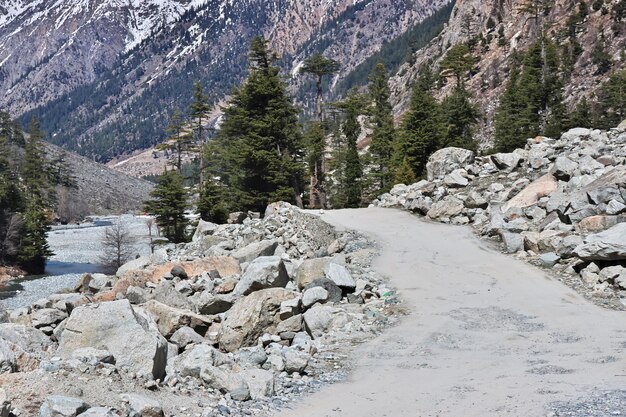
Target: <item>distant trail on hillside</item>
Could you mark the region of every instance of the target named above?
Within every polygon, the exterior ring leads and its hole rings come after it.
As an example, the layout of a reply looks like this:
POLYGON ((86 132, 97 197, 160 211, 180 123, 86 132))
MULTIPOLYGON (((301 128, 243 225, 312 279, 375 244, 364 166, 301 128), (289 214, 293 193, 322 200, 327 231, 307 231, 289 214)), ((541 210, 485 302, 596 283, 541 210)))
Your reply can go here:
POLYGON ((322 215, 323 219, 337 227, 357 230, 377 240, 381 246, 381 254, 374 263, 376 271, 390 277, 411 313, 396 327, 389 330, 375 340, 357 348, 354 353, 356 367, 346 382, 330 386, 294 405, 294 409, 284 411, 279 417, 312 417, 541 416, 606 416, 623 410, 626 396, 621 390, 626 386, 626 317, 623 312, 605 310, 590 303, 571 289, 551 278, 544 272, 491 248, 474 236, 470 228, 430 223, 398 210, 372 209, 329 211, 322 215))

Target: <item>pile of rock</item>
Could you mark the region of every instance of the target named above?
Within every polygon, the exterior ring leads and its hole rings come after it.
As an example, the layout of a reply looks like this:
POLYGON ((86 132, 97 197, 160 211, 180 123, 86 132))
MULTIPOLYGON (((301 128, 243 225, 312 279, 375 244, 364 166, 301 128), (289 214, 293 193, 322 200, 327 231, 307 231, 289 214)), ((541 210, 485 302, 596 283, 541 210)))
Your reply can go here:
POLYGON ((368 338, 391 320, 396 299, 393 293, 367 265, 375 250, 366 239, 351 233, 338 234, 324 222, 285 203, 269 206, 265 216, 233 215, 234 224, 220 225, 201 222, 191 243, 184 245, 171 245, 148 257, 136 259, 121 267, 115 276, 85 275, 73 293, 51 295, 29 307, 8 312, 8 323, 0 324, 0 373, 25 372, 103 377, 124 387, 123 395, 95 410, 87 405, 89 398, 49 397, 41 405, 40 415, 110 415, 112 407, 120 414, 152 416, 164 413, 160 407, 149 406, 150 396, 141 397, 140 390, 157 390, 187 397, 211 394, 214 401, 204 409, 204 415, 219 415, 218 405, 228 408, 233 415, 240 402, 267 402, 273 395, 286 399, 316 383, 316 378, 336 365, 324 359, 341 346, 351 347, 354 341, 368 338), (138 392, 128 392, 129 380, 137 387, 138 392), (54 407, 66 409, 71 406, 72 412, 56 412, 54 407), (147 412, 138 411, 145 405, 147 412))
POLYGON ((574 286, 586 289, 586 293, 602 298, 605 305, 626 297, 626 190, 626 125, 609 131, 574 128, 557 139, 541 137, 529 140, 525 149, 518 149, 511 153, 477 157, 471 151, 455 148, 443 149, 432 155, 427 166, 427 179, 409 186, 398 185, 374 202, 374 206, 405 208, 437 221, 455 224, 471 224, 483 235, 500 237, 505 251, 534 260, 544 266, 551 267, 567 276, 578 276, 583 282, 573 282, 574 286))

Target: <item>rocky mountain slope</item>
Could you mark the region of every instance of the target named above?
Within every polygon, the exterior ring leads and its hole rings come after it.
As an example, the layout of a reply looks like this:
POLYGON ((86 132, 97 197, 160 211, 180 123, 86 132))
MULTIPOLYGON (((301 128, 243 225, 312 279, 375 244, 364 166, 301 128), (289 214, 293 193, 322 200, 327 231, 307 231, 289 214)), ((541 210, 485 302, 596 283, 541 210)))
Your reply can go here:
POLYGON ((388 194, 382 196, 373 204, 385 207, 402 207, 437 221, 455 224, 471 224, 481 235, 495 237, 501 240, 505 251, 547 268, 552 268, 565 282, 601 305, 622 309, 626 305, 626 181, 626 123, 610 131, 591 130, 578 128, 570 130, 557 139, 541 137, 529 140, 525 149, 477 158, 472 151, 456 148, 445 148, 432 155, 428 164, 428 179, 408 186, 399 184, 388 194))
MULTIPOLYGON (((552 3, 532 0, 496 1, 458 0, 449 22, 440 35, 425 48, 415 53, 413 62, 405 64, 392 80, 393 100, 396 116, 402 115, 409 105, 411 92, 408 87, 417 79, 420 69, 434 62, 434 69, 452 46, 469 41, 476 43, 474 54, 478 59, 476 69, 466 82, 486 118, 476 133, 484 143, 493 139, 493 119, 500 95, 507 81, 513 55, 517 52, 524 51, 541 37, 542 28, 546 28, 546 35, 558 45, 562 61, 569 60, 563 74, 565 83, 564 98, 571 109, 585 96, 593 103, 599 86, 614 72, 622 68, 626 60, 624 47, 626 43, 625 2, 621 0, 593 1, 557 0, 552 3), (593 53, 600 50, 605 52, 612 61, 608 69, 600 69, 593 53), (540 11, 536 19, 533 13, 524 10, 526 6, 536 4, 540 11), (543 3, 552 5, 546 12, 543 8, 543 3)), ((440 99, 447 94, 452 83, 436 92, 440 99)))
POLYGON ((312 0, 267 2, 258 0, 237 2, 226 0, 125 2, 109 1, 102 3, 87 1, 77 3, 58 1, 11 2, 0 23, 0 39, 3 45, 0 57, 1 87, 10 92, 0 100, 0 105, 16 116, 36 107, 44 125, 54 143, 96 158, 108 159, 124 151, 148 147, 158 141, 169 114, 175 106, 187 108, 193 81, 201 80, 215 102, 225 96, 245 75, 248 43, 252 36, 262 33, 282 56, 285 69, 295 75, 303 59, 316 49, 344 63, 340 78, 381 47, 383 43, 395 38, 446 4, 448 0, 425 0, 394 2, 390 0, 312 0))

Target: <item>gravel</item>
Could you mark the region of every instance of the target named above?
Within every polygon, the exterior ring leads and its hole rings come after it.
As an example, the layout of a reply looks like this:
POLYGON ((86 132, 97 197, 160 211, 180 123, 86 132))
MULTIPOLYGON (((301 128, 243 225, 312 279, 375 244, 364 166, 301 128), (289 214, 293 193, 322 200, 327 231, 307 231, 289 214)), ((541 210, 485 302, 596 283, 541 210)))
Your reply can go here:
POLYGON ((102 268, 99 264, 102 250, 101 241, 105 228, 120 219, 128 224, 131 235, 135 238, 134 253, 138 255, 150 254, 148 231, 145 223, 146 217, 142 216, 124 215, 125 216, 91 217, 89 222, 78 225, 56 226, 49 232, 48 241, 50 246, 54 253, 47 266, 47 276, 31 277, 10 282, 0 289, 0 307, 11 309, 28 306, 34 302, 51 294, 66 290, 75 286, 82 274, 102 272, 102 268))

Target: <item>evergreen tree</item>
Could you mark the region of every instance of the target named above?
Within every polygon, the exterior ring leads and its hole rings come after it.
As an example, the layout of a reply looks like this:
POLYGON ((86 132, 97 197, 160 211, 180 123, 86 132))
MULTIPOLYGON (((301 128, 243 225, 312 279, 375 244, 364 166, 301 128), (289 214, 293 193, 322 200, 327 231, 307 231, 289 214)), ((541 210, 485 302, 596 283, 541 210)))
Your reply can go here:
POLYGON ((17 261, 28 273, 39 274, 44 272, 46 261, 52 254, 47 242, 47 236, 50 226, 50 213, 54 200, 54 196, 48 180, 48 171, 41 144, 42 135, 38 120, 33 118, 30 125, 29 136, 26 141, 21 168, 21 174, 24 190, 25 210, 22 216, 23 227, 17 252, 17 261))
POLYGON ((156 185, 150 194, 152 198, 145 203, 145 207, 146 211, 154 215, 157 223, 166 238, 175 243, 184 242, 186 238, 185 232, 188 222, 185 216, 185 212, 187 205, 187 193, 183 185, 183 179, 181 173, 176 171, 165 171, 159 178, 156 185))
POLYGON ((229 214, 226 205, 224 191, 214 179, 207 179, 203 185, 200 193, 200 197, 197 206, 198 212, 203 220, 219 224, 226 223, 229 214))
POLYGON ((326 136, 322 124, 318 121, 309 123, 304 138, 307 148, 307 161, 309 169, 310 183, 310 193, 309 206, 313 208, 327 208, 326 173, 326 136))
POLYGON ((361 125, 358 118, 364 112, 365 106, 364 98, 354 89, 349 92, 345 100, 334 104, 335 108, 342 112, 341 132, 337 134, 336 141, 333 151, 332 166, 332 172, 334 188, 331 198, 333 208, 354 208, 360 206, 362 199, 362 181, 363 171, 357 147, 357 142, 361 132, 361 125))
POLYGON ((393 172, 392 165, 393 142, 395 136, 395 132, 392 107, 390 103, 390 91, 388 83, 388 76, 385 67, 383 63, 378 63, 370 77, 369 91, 370 99, 373 104, 371 121, 373 128, 371 145, 369 149, 372 166, 369 175, 374 185, 374 195, 378 195, 389 190, 392 185, 393 172))
POLYGON ((457 147, 476 151, 477 144, 473 137, 473 130, 478 121, 480 114, 479 110, 471 101, 471 93, 462 85, 455 87, 451 94, 444 99, 441 105, 446 132, 445 133, 445 147, 457 147))
MULTIPOLYGON (((195 140, 196 148, 201 151, 206 140, 204 124, 211 108, 209 104, 209 99, 200 82, 197 81, 194 83, 193 98, 189 108, 189 115, 193 123, 193 128, 195 135, 195 140)), ((202 156, 202 152, 200 152, 200 174, 199 183, 203 184, 205 164, 202 156)), ((175 130, 178 127, 174 127, 175 130)))
POLYGON ((411 167, 409 163, 408 158, 404 157, 402 164, 398 168, 395 174, 395 184, 402 184, 409 185, 414 184, 417 180, 417 178, 411 167))
POLYGON ((626 119, 626 69, 613 74, 605 83, 600 90, 599 95, 599 123, 601 128, 611 128, 616 126, 626 119))
POLYGON ((16 262, 17 252, 19 245, 20 235, 22 234, 23 222, 21 216, 17 213, 22 207, 23 202, 21 193, 18 184, 17 176, 9 161, 9 146, 6 137, 0 135, 0 265, 11 264, 16 262))
POLYGON ((234 91, 228 107, 224 109, 224 121, 212 147, 214 177, 219 177, 229 191, 229 202, 232 208, 240 210, 252 210, 262 212, 269 203, 280 200, 293 202, 302 207, 301 193, 303 169, 302 154, 303 144, 297 121, 297 111, 286 91, 286 87, 279 74, 280 69, 275 64, 277 56, 268 49, 266 40, 258 36, 252 41, 249 55, 250 69, 249 77, 242 86, 234 91))
POLYGON ((169 124, 166 129, 168 136, 165 141, 165 142, 157 146, 157 149, 170 151, 174 155, 173 164, 179 172, 182 172, 182 156, 188 149, 192 141, 191 135, 184 131, 186 123, 180 110, 176 109, 172 115, 169 124))
POLYGON ((575 109, 570 116, 570 127, 573 128, 577 127, 588 128, 592 128, 594 124, 592 115, 591 108, 586 97, 583 97, 577 105, 575 109))
POLYGON ((454 46, 450 49, 440 64, 441 74, 443 77, 454 76, 458 87, 464 84, 466 78, 469 72, 473 70, 478 61, 476 57, 473 56, 469 46, 465 42, 454 46))
MULTIPOLYGON (((318 126, 322 127, 324 121, 323 112, 323 81, 324 77, 334 74, 340 69, 340 63, 332 59, 325 58, 321 53, 317 52, 311 57, 306 60, 300 72, 303 74, 309 74, 315 77, 316 81, 316 109, 318 126)), ((325 142, 320 151, 318 144, 314 142, 315 149, 309 150, 309 165, 314 168, 310 171, 310 190, 309 203, 310 207, 314 208, 318 207, 325 208, 327 198, 326 194, 325 173, 325 142), (310 157, 314 155, 316 159, 310 157)), ((323 129, 321 133, 325 141, 325 136, 323 129)), ((318 130, 310 133, 320 133, 318 130)))
POLYGON ((425 87, 422 81, 418 80, 413 90, 410 106, 402 121, 394 151, 394 158, 396 170, 401 166, 405 158, 415 175, 423 175, 429 156, 443 145, 444 137, 444 129, 440 106, 430 92, 425 87))

